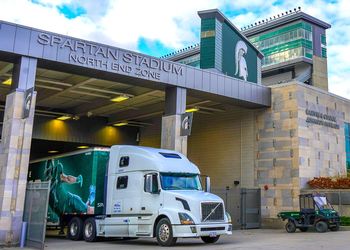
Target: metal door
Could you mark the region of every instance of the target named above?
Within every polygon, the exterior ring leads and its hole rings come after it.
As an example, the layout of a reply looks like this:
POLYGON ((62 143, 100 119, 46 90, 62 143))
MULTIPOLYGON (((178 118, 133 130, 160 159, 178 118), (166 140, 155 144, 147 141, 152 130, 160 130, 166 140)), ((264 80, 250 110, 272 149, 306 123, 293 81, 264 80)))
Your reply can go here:
POLYGON ((228 187, 224 189, 213 189, 211 192, 217 195, 223 199, 225 203, 225 208, 227 212, 231 215, 233 228, 239 228, 241 227, 240 208, 240 190, 239 188, 235 188, 231 189, 228 187))
POLYGON ((40 249, 44 249, 44 244, 45 238, 47 217, 48 203, 50 188, 50 181, 46 182, 30 182, 27 184, 26 193, 24 212, 23 220, 27 223, 26 246, 40 249))
POLYGON ((261 190, 259 189, 250 189, 242 188, 241 191, 241 228, 243 229, 247 229, 260 228, 261 224, 261 190))

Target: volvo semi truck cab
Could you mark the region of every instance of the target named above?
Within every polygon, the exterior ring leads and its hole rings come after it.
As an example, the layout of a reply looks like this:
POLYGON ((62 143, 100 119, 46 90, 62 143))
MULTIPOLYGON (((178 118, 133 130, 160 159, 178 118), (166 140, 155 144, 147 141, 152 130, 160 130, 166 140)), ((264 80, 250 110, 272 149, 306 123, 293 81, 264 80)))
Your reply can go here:
MULTIPOLYGON (((91 174, 93 180, 104 183, 104 187, 100 184, 95 187, 94 194, 91 194, 91 189, 84 204, 88 207, 79 213, 66 210, 59 214, 60 223, 68 226, 67 232, 70 239, 77 240, 83 238, 89 242, 95 241, 98 237, 123 237, 127 238, 150 237, 156 237, 159 244, 163 246, 172 246, 179 237, 200 237, 206 243, 215 243, 221 235, 232 234, 232 227, 230 215, 226 212, 223 200, 219 197, 203 189, 199 169, 183 155, 175 151, 145 147, 117 145, 110 148, 108 160, 105 161, 106 169, 103 182, 100 173, 95 176, 91 174)), ((104 166, 98 164, 90 168, 95 172, 104 166)), ((206 178, 206 188, 210 186, 210 180, 206 178)), ((68 172, 64 174, 69 178, 68 172)), ((54 199, 60 199, 59 195, 54 199)), ((98 163, 98 159, 93 160, 98 163)), ((71 176, 72 179, 78 177, 71 176)), ((69 194, 74 197, 74 193, 69 194)))

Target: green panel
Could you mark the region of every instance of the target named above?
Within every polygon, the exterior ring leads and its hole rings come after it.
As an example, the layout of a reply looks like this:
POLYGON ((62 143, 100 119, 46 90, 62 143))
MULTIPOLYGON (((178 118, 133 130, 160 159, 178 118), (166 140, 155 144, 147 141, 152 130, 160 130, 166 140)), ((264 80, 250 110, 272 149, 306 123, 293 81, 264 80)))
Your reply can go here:
POLYGON ((321 44, 326 45, 327 44, 326 41, 326 36, 325 35, 321 35, 321 44))
POLYGON ((215 30, 215 26, 216 20, 213 18, 209 19, 201 19, 201 32, 206 31, 215 30))
POLYGON ((350 124, 348 123, 344 123, 344 127, 345 141, 346 158, 346 165, 349 172, 350 169, 350 124))
POLYGON ((44 181, 51 180, 48 215, 48 222, 53 223, 58 223, 60 215, 67 213, 72 213, 83 214, 87 213, 102 214, 104 205, 104 177, 106 173, 106 167, 110 153, 101 151, 97 152, 90 151, 88 152, 46 160, 30 164, 28 176, 28 181, 32 181, 39 180, 44 181))
POLYGON ((308 59, 312 59, 313 55, 309 53, 305 53, 305 57, 310 58, 308 59))
POLYGON ((201 38, 200 55, 200 68, 205 69, 211 68, 215 68, 215 37, 210 37, 206 38, 201 38))
POLYGON ((310 24, 304 22, 301 22, 287 26, 285 26, 281 28, 274 31, 270 32, 257 36, 249 38, 249 40, 253 43, 280 35, 281 34, 300 28, 302 28, 309 31, 312 31, 312 28, 310 24))
POLYGON ((327 49, 326 48, 322 48, 322 56, 323 58, 327 58, 327 49))
POLYGON ((304 39, 299 39, 297 40, 296 40, 278 45, 265 49, 264 49, 260 51, 266 56, 276 53, 288 50, 299 47, 303 47, 307 48, 312 49, 312 42, 304 39))
MULTIPOLYGON (((223 27, 222 34, 223 34, 222 41, 222 50, 223 48, 222 55, 223 59, 222 64, 222 73, 236 78, 240 78, 235 74, 236 69, 235 56, 235 47, 237 42, 243 39, 225 23, 223 23, 223 27)), ((248 70, 248 76, 247 80, 254 83, 257 83, 257 59, 258 55, 256 51, 251 46, 248 42, 245 42, 248 48, 247 54, 244 57, 246 61, 248 70)))

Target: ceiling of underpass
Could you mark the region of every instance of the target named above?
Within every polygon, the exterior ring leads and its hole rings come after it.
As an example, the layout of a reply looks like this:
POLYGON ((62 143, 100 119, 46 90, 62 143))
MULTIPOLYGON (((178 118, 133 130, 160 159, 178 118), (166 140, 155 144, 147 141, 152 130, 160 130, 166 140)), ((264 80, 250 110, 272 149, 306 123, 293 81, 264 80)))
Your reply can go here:
MULTIPOLYGON (((152 124, 147 123, 151 118, 162 115, 164 108, 165 91, 158 89, 152 89, 136 85, 90 77, 47 69, 39 67, 37 70, 35 88, 37 92, 36 111, 36 115, 57 118, 64 115, 77 119, 84 117, 105 117, 107 124, 111 125, 116 123, 127 122, 129 126, 147 126, 152 124), (129 98, 120 102, 114 102, 112 99, 120 96, 126 96, 129 98)), ((224 111, 224 106, 216 101, 206 98, 194 97, 188 94, 187 99, 187 108, 197 107, 200 112, 208 115, 224 111)), ((0 61, 0 110, 4 109, 6 96, 10 90, 10 86, 5 83, 12 75, 13 64, 8 62, 0 61)))

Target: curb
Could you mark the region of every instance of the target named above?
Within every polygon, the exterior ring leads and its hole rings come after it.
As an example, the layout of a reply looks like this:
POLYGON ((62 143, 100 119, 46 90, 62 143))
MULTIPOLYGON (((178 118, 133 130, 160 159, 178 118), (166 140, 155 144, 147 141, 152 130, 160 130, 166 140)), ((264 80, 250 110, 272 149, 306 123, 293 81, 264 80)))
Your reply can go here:
POLYGON ((340 226, 339 231, 350 231, 350 226, 340 226))

